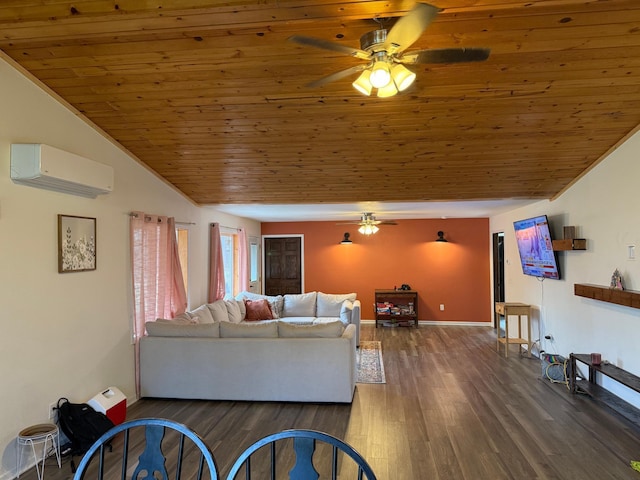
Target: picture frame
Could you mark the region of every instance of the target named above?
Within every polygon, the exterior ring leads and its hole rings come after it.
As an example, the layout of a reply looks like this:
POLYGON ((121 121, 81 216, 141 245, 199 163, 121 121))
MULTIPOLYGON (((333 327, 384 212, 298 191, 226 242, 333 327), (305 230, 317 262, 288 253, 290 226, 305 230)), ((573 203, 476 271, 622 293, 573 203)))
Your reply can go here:
POLYGON ((65 273, 79 272, 96 270, 97 266, 96 233, 96 218, 58 214, 58 273, 65 273))

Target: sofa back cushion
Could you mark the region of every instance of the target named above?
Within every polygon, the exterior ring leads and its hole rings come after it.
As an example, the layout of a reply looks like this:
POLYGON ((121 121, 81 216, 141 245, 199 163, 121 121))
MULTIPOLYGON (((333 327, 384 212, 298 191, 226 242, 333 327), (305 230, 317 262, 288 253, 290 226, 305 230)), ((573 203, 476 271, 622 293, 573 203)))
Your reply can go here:
POLYGON ((220 337, 225 338, 278 338, 278 327, 276 322, 262 323, 246 323, 238 324, 227 322, 220 323, 220 337))
POLYGON ((226 305, 224 300, 218 300, 214 302, 207 305, 215 322, 221 322, 225 321, 225 322, 229 321, 229 316, 226 305))
POLYGON ((298 325, 285 322, 278 322, 278 334, 280 338, 336 338, 342 336, 344 329, 343 323, 339 321, 329 322, 329 323, 309 325, 298 325))
POLYGON ((220 338, 219 327, 219 323, 208 323, 188 324, 180 322, 176 323, 166 322, 159 322, 146 322, 146 328, 148 336, 165 337, 203 337, 220 338))
POLYGON ((283 317, 316 317, 316 303, 317 293, 316 291, 303 294, 284 294, 284 304, 283 317))
POLYGON ((266 299, 254 300, 245 299, 244 302, 246 310, 246 314, 245 319, 246 321, 269 320, 274 318, 271 309, 270 305, 266 299))
POLYGON ((205 304, 190 312, 191 318, 198 317, 198 323, 213 323, 214 319, 210 310, 207 304, 205 304))
POLYGON ((239 301, 231 299, 224 301, 227 311, 228 317, 228 321, 234 323, 240 323, 245 318, 246 314, 246 309, 243 301, 239 301))
POLYGON ((340 317, 342 306, 345 300, 352 302, 356 301, 356 293, 340 294, 328 294, 321 292, 317 292, 317 317, 340 317))

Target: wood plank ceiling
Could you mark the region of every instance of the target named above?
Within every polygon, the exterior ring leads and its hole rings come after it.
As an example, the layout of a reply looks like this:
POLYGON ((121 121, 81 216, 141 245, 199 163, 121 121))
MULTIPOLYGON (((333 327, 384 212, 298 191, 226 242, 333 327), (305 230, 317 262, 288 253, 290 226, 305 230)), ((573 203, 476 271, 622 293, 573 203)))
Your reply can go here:
POLYGON ((391 98, 364 97, 351 87, 354 76, 311 90, 306 83, 356 64, 362 60, 288 42, 289 35, 304 34, 359 48, 359 36, 378 27, 373 17, 390 23, 415 5, 410 1, 272 0, 159 0, 142 2, 131 0, 5 0, 0 3, 0 50, 94 123, 136 157, 197 204, 275 204, 553 198, 640 124, 640 2, 636 0, 439 0, 436 5, 444 9, 411 49, 458 47, 490 47, 491 58, 483 63, 411 66, 418 76, 411 88, 391 98))

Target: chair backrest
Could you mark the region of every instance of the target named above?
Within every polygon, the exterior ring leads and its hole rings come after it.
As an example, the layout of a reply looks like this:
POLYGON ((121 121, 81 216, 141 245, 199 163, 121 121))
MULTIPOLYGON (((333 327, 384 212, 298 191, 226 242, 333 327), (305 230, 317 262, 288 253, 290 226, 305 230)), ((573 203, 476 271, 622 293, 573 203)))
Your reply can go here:
POLYGON ((99 480, 116 478, 118 470, 121 480, 142 478, 167 480, 194 479, 199 480, 206 479, 217 480, 219 475, 211 450, 199 435, 184 425, 170 420, 157 418, 146 418, 125 422, 116 426, 100 437, 86 453, 79 464, 74 476, 74 480, 81 480, 86 476, 99 480), (129 464, 129 456, 138 455, 137 463, 129 464))
POLYGON ((328 478, 337 479, 339 463, 342 462, 340 478, 349 478, 345 473, 353 472, 353 478, 372 480, 376 480, 375 474, 364 458, 353 448, 343 441, 329 434, 313 430, 291 429, 269 435, 257 441, 246 449, 236 460, 227 476, 227 480, 235 480, 243 470, 245 480, 250 480, 255 469, 256 478, 261 480, 270 476, 271 480, 275 480, 277 472, 283 468, 289 468, 289 480, 317 480, 321 478, 328 478), (268 447, 260 458, 256 458, 256 454, 264 447, 268 447), (288 446, 292 446, 294 457, 284 450, 288 446), (349 457, 353 462, 343 462, 349 457), (316 452, 317 445, 322 452, 316 452), (285 448, 276 448, 277 445, 285 448))

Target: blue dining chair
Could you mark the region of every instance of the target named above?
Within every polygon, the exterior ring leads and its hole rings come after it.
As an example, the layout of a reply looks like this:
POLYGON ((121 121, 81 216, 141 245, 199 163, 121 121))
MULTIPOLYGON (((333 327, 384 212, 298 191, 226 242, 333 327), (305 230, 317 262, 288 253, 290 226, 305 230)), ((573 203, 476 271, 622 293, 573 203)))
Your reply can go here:
MULTIPOLYGON (((227 480, 235 480, 243 471, 245 480, 251 480, 254 467, 261 470, 256 478, 263 480, 269 475, 271 480, 275 480, 279 470, 289 468, 288 475, 289 480, 317 480, 321 478, 337 479, 339 464, 349 457, 354 463, 343 469, 348 470, 350 466, 357 479, 377 480, 375 474, 364 458, 353 448, 343 441, 329 434, 313 430, 291 429, 269 435, 257 441, 246 449, 236 460, 227 476, 227 480), (326 444, 322 455, 316 455, 316 446, 326 444), (286 447, 292 445, 295 458, 285 452, 286 447), (256 455, 264 447, 268 451, 257 460, 256 455), (329 449, 331 453, 329 458, 329 449)), ((342 473, 340 478, 347 478, 342 473)))
POLYGON ((116 478, 119 469, 121 480, 135 480, 142 479, 167 480, 204 479, 217 480, 219 475, 212 452, 201 437, 187 426, 170 420, 157 418, 145 418, 125 422, 112 428, 100 437, 90 448, 79 463, 73 480, 83 480, 85 476, 99 480, 116 478), (130 464, 129 455, 139 454, 137 461, 130 464), (123 433, 121 440, 119 433, 123 433))

